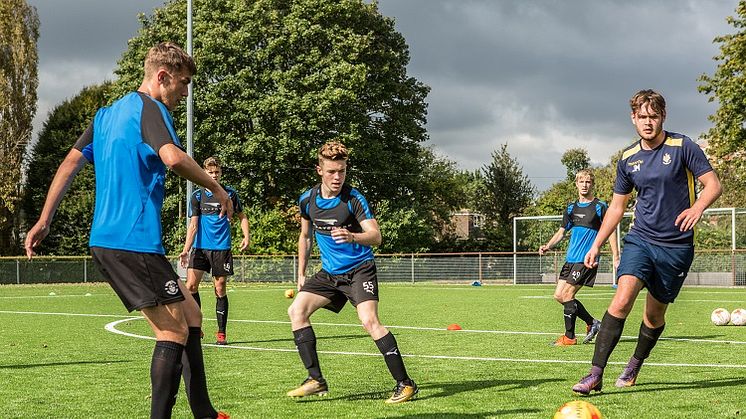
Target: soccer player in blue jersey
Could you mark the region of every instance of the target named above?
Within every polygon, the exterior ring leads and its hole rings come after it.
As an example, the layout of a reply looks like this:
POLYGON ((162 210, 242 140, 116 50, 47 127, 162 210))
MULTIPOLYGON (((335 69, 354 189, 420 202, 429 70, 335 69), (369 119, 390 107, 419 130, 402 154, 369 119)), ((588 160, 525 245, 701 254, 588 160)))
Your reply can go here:
POLYGON ((321 178, 321 183, 302 194, 299 201, 301 224, 298 248, 299 269, 298 274, 298 294, 288 310, 295 342, 301 359, 308 372, 308 377, 299 387, 288 392, 289 397, 302 397, 312 395, 322 395, 328 393, 328 385, 321 372, 316 347, 316 338, 309 317, 322 306, 338 314, 348 301, 356 308, 359 319, 378 347, 390 372, 397 383, 391 396, 385 403, 400 403, 412 399, 419 390, 407 373, 395 338, 381 323, 378 316, 378 287, 374 257, 371 246, 379 245, 382 239, 378 224, 365 198, 355 189, 345 184, 348 154, 344 144, 333 141, 325 144, 319 149, 317 172, 321 178), (319 248, 322 264, 322 270, 307 279, 305 274, 312 246, 312 233, 319 248))
MULTIPOLYGON (((92 122, 75 144, 61 164, 52 182, 39 220, 27 234, 25 248, 29 259, 34 255, 33 249, 48 235, 51 222, 60 202, 77 173, 88 162, 95 164, 96 200, 89 242, 94 263, 112 287, 128 311, 139 310, 149 323, 155 335, 156 341, 150 368, 151 386, 151 418, 170 418, 183 373, 190 408, 195 418, 228 418, 226 414, 213 408, 208 395, 200 337, 202 317, 200 310, 166 258, 162 242, 161 210, 164 198, 165 168, 169 168, 179 175, 218 192, 216 197, 223 207, 220 216, 231 218, 233 209, 229 195, 182 150, 170 113, 187 94, 189 84, 196 70, 193 59, 174 43, 160 43, 149 50, 145 59, 143 80, 137 91, 129 93, 108 107, 99 109, 92 122)), ((140 413, 128 412, 128 416, 144 416, 140 413)))
MULTIPOLYGON (((229 219, 220 216, 221 206, 216 196, 210 189, 200 188, 193 192, 190 203, 190 222, 184 247, 180 257, 181 266, 188 268, 186 286, 199 306, 202 307, 199 292, 199 285, 205 272, 212 272, 214 288, 216 299, 216 315, 217 323, 216 344, 227 345, 226 330, 229 304, 226 289, 226 279, 233 274, 233 261, 231 249, 231 231, 229 219)), ((243 235, 240 250, 245 250, 249 244, 249 223, 236 192, 232 187, 222 186, 231 199, 234 210, 234 216, 238 218, 243 235)), ((203 162, 204 171, 216 182, 220 182, 222 171, 220 163, 216 157, 210 157, 203 162)))
MULTIPOLYGON (((566 237, 568 230, 571 236, 566 255, 566 261, 561 270, 554 294, 555 300, 564 306, 563 315, 565 326, 565 334, 560 336, 553 344, 557 346, 575 345, 577 341, 575 334, 576 319, 580 317, 586 324, 586 335, 582 343, 589 344, 600 330, 601 322, 593 317, 575 296, 583 286, 593 287, 597 272, 597 267, 588 268, 584 264, 584 258, 596 237, 608 207, 606 203, 596 198, 593 191, 594 181, 593 173, 588 169, 577 172, 575 182, 578 193, 578 199, 569 205, 563 215, 562 225, 546 244, 539 247, 539 254, 543 255, 566 237)), ((610 243, 614 266, 618 266, 619 258, 618 245, 615 232, 610 235, 610 243)))
POLYGON ((632 227, 624 239, 624 246, 617 273, 618 288, 602 320, 603 326, 597 337, 590 373, 581 379, 573 388, 577 394, 586 395, 602 389, 604 369, 623 332, 624 324, 642 287, 648 289, 635 352, 616 382, 617 387, 634 386, 643 363, 657 342, 665 327, 665 314, 669 304, 674 302, 685 280, 694 257, 693 229, 704 211, 720 196, 722 189, 718 178, 700 147, 685 135, 663 130, 666 113, 665 99, 654 90, 641 90, 630 99, 632 121, 640 139, 625 149, 618 163, 613 199, 597 236, 585 259, 585 264, 590 268, 596 266, 600 246, 610 235, 622 218, 632 191, 637 190, 637 196, 632 227), (700 181, 703 186, 698 198, 695 193, 695 179, 700 181))

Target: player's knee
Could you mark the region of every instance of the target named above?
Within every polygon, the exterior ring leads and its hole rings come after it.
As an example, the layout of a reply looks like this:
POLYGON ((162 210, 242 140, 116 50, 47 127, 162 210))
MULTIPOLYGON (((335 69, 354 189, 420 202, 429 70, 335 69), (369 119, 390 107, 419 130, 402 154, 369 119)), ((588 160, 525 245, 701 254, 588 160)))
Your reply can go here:
POLYGON ((360 316, 360 320, 362 325, 365 330, 369 333, 378 329, 381 325, 379 319, 375 316, 360 316))
POLYGON ((563 294, 559 293, 560 292, 555 292, 554 297, 555 301, 556 301, 561 304, 565 302, 563 294))
POLYGON ((609 309, 610 313, 614 315, 614 313, 620 314, 624 316, 628 315, 632 308, 634 304, 634 299, 626 297, 615 297, 611 304, 609 309))
POLYGON ((295 304, 291 304, 287 311, 290 319, 294 322, 307 320, 309 316, 307 315, 306 310, 299 306, 295 304))

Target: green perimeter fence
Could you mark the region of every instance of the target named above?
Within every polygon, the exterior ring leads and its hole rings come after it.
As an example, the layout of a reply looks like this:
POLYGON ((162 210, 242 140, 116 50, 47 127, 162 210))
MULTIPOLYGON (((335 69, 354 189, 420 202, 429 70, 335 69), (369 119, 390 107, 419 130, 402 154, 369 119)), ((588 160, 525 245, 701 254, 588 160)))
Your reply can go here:
MULTIPOLYGON (((442 282, 471 283, 478 281, 485 283, 524 284, 554 283, 564 260, 564 252, 553 252, 541 257, 536 252, 482 253, 459 253, 437 254, 431 253, 384 255, 376 255, 379 282, 442 282)), ((105 281, 94 265, 90 257, 48 257, 37 257, 30 261, 20 257, 0 257, 0 284, 69 283, 105 281)), ((686 281, 690 285, 725 286, 746 286, 746 250, 697 251, 692 267, 686 281)), ((297 257, 292 255, 262 256, 234 255, 234 276, 229 280, 239 282, 295 282, 298 268, 297 257)), ((606 254, 601 260, 597 282, 601 284, 613 284, 614 276, 610 255, 606 254)), ((320 269, 320 260, 312 258, 308 272, 320 269)), ((184 278, 184 270, 180 268, 176 257, 169 257, 174 267, 184 278)), ((205 280, 210 281, 209 275, 205 275, 205 280)))

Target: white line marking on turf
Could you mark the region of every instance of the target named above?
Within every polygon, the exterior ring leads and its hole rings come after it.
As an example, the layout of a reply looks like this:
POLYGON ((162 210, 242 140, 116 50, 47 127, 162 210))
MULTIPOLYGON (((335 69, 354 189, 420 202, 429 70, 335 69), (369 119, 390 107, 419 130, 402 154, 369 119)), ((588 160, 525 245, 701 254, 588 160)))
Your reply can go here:
MULTIPOLYGON (((587 360, 531 359, 492 357, 458 356, 433 355, 402 354, 403 357, 414 358, 456 360, 506 362, 538 363, 579 364, 588 364, 587 360)), ((702 364, 680 363, 659 363, 649 362, 645 365, 653 366, 676 367, 724 368, 746 368, 746 365, 732 364, 702 364)), ((233 345, 202 344, 204 346, 220 348, 272 352, 297 352, 297 349, 279 348, 267 348, 233 345)), ((152 337, 134 334, 118 330, 116 326, 123 322, 140 319, 138 316, 133 318, 123 319, 112 322, 106 325, 105 329, 110 332, 130 337, 151 340, 156 340, 152 337)), ((348 352, 349 351, 317 351, 321 354, 362 356, 377 357, 381 356, 380 353, 348 352)), ((626 362, 609 362, 609 364, 618 365, 626 365, 626 362)))
MULTIPOLYGON (((676 299, 676 302, 705 302, 728 303, 746 303, 746 296, 744 296, 744 299, 738 300, 707 299, 696 299, 680 298, 676 299)), ((598 297, 599 294, 591 294, 581 295, 581 299, 586 300, 598 300, 603 299, 608 300, 608 298, 602 297, 598 297)), ((550 295, 542 295, 540 296, 521 296, 518 298, 529 299, 554 299, 554 296, 550 295)))
MULTIPOLYGON (((480 333, 514 335, 556 336, 556 332, 504 331, 500 330, 465 329, 453 331, 448 331, 444 328, 428 327, 404 326, 386 325, 387 328, 394 329, 448 332, 449 333, 480 333)), ((75 313, 48 312, 8 311, 0 310, 0 314, 52 315, 67 316, 92 317, 100 317, 119 318, 123 321, 128 321, 142 318, 129 315, 97 314, 75 313)), ((679 342, 707 343, 724 344, 746 344, 746 341, 704 339, 688 338, 674 338, 662 337, 658 340, 663 340, 679 342)), ((283 325, 291 324, 289 321, 231 319, 231 323, 284 324, 283 325)), ((324 326, 343 327, 362 328, 360 324, 331 323, 325 322, 314 322, 314 326, 324 326)), ((637 336, 622 336, 622 338, 635 340, 637 336)), ((204 319, 206 320, 215 321, 215 319, 204 319)))

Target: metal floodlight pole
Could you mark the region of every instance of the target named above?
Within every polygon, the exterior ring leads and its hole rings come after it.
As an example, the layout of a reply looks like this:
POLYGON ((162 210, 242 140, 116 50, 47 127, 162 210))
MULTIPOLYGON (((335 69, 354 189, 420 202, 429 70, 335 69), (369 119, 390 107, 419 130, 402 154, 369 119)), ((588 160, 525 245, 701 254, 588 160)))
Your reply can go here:
MULTIPOLYGON (((188 87, 187 108, 187 153, 191 158, 193 155, 193 83, 190 83, 188 87)), ((193 56, 192 38, 192 0, 187 0, 187 45, 186 43, 187 53, 191 56, 193 56)), ((193 191, 193 183, 187 179, 186 194, 186 206, 185 206, 188 214, 189 209, 190 201, 193 191)), ((187 229, 189 224, 189 216, 187 213, 186 219, 186 223, 187 229)))

